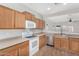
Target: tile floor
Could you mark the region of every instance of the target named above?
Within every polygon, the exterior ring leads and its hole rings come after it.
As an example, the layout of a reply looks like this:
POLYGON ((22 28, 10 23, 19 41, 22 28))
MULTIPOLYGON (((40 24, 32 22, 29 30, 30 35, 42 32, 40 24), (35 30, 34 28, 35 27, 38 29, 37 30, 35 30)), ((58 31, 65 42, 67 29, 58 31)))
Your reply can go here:
POLYGON ((78 56, 78 55, 71 53, 67 52, 57 49, 56 49, 52 47, 46 46, 41 49, 35 54, 33 55, 36 56, 78 56))

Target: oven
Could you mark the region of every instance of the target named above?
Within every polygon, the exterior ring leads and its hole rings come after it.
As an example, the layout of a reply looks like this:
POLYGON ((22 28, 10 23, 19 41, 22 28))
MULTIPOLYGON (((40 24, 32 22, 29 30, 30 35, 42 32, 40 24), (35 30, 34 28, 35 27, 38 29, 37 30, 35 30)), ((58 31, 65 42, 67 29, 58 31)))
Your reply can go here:
POLYGON ((39 37, 31 37, 33 38, 29 38, 29 55, 31 56, 35 54, 39 49, 39 37))

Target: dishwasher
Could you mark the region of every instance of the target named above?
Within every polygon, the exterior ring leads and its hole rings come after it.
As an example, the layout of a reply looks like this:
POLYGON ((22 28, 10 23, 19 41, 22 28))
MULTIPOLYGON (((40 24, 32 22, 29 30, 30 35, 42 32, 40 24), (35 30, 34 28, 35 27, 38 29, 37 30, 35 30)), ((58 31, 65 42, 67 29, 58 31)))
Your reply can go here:
POLYGON ((53 34, 51 33, 47 33, 47 46, 53 47, 54 46, 53 41, 53 34))

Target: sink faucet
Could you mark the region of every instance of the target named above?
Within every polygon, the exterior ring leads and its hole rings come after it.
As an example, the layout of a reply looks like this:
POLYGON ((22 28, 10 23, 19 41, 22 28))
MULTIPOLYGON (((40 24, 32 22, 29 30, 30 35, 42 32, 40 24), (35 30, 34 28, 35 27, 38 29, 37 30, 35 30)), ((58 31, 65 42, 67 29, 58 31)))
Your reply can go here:
POLYGON ((62 26, 60 25, 55 26, 60 28, 60 34, 63 35, 62 31, 63 32, 62 26))

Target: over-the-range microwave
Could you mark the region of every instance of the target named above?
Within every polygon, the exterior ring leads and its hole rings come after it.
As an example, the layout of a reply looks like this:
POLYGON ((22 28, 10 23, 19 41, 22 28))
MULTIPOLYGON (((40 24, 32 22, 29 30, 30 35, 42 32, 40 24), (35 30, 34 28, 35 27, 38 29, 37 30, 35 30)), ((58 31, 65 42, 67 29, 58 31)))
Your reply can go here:
POLYGON ((25 25, 26 28, 36 28, 36 23, 34 21, 26 20, 25 25))

